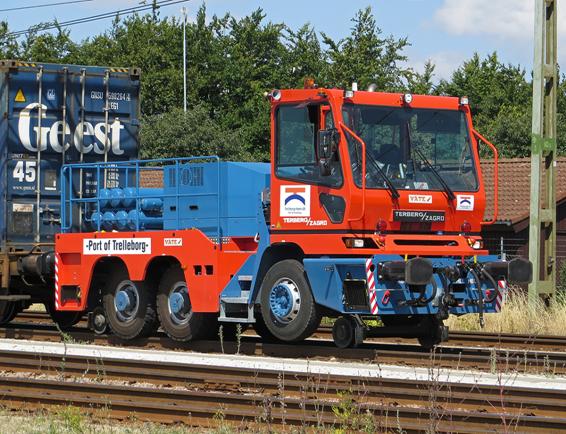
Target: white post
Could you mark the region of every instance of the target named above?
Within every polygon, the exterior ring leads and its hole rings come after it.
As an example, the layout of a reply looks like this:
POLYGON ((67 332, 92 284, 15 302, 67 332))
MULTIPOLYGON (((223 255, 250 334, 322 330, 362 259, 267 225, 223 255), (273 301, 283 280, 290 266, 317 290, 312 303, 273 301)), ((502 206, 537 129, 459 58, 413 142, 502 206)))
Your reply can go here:
POLYGON ((187 77, 186 54, 186 26, 187 10, 184 6, 181 10, 183 17, 183 103, 184 111, 187 112, 187 77))

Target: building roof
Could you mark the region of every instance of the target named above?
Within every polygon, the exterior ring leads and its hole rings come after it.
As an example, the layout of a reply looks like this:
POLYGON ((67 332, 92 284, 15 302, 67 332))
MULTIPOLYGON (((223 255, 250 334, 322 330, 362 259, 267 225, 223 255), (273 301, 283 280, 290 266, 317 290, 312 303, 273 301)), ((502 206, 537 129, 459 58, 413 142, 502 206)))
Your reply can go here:
MULTIPOLYGON (((498 221, 512 224, 516 224, 529 218, 530 208, 530 175, 531 167, 530 158, 504 158, 499 160, 499 181, 498 185, 499 189, 499 204, 498 221)), ((487 206, 484 219, 488 220, 492 218, 493 214, 493 169, 494 167, 493 160, 485 160, 481 163, 487 198, 487 206)), ((566 157, 561 157, 557 159, 557 180, 566 179, 566 157)), ((559 202, 566 199, 566 182, 556 182, 556 201, 559 202)))

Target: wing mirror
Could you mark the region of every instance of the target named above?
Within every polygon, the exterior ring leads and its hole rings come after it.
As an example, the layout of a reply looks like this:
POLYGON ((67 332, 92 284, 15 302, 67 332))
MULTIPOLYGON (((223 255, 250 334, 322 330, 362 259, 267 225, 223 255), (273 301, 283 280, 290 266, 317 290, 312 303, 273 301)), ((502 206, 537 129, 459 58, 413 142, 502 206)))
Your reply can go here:
POLYGON ((331 128, 318 131, 318 143, 317 150, 318 162, 321 176, 329 176, 331 173, 330 163, 337 150, 340 136, 338 130, 335 128, 331 128))

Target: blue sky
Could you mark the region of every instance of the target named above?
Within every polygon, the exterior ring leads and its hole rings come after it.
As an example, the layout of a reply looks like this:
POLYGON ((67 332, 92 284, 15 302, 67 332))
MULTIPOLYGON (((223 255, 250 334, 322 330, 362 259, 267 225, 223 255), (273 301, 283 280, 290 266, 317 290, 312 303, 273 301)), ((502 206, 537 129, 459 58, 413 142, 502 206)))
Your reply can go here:
MULTIPOLYGON (((291 28, 296 28, 307 22, 336 39, 346 36, 351 26, 350 20, 358 9, 371 5, 378 23, 385 35, 391 34, 397 37, 407 36, 412 46, 406 51, 411 66, 420 71, 426 59, 431 59, 437 66, 437 78, 448 78, 452 71, 476 51, 483 55, 496 50, 504 62, 520 64, 530 71, 532 63, 532 51, 534 0, 344 0, 207 0, 206 5, 209 12, 221 15, 228 12, 238 17, 245 16, 259 7, 265 11, 269 20, 276 22, 286 22, 291 28)), ((62 21, 137 5, 141 0, 95 0, 87 3, 11 12, 0 12, 0 19, 8 19, 11 30, 20 30, 42 21, 57 18, 62 21)), ((110 19, 71 27, 73 38, 80 39, 101 32, 110 25, 110 19)), ((63 0, 0 0, 0 9, 54 2, 63 0)), ((162 15, 179 15, 181 5, 174 5, 162 9, 162 15)), ((199 0, 185 3, 191 16, 203 2, 199 0)), ((560 47, 566 44, 566 24, 560 33, 560 47)), ((566 23, 566 4, 559 12, 559 22, 566 23)), ((566 50, 559 49, 559 59, 563 65, 566 60, 566 50)))

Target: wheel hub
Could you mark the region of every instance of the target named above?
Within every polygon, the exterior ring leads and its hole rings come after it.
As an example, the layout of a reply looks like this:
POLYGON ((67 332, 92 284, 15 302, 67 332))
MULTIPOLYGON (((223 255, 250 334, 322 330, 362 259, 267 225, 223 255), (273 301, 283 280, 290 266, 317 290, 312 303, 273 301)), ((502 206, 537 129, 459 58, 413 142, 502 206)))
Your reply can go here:
POLYGON ((117 291, 114 298, 114 305, 118 319, 123 322, 127 322, 135 318, 136 315, 139 308, 139 295, 136 286, 130 282, 126 282, 117 291))
POLYGON ((300 294, 297 285, 292 281, 288 279, 282 279, 274 285, 270 292, 270 296, 269 299, 271 312, 278 321, 283 322, 291 322, 298 314, 300 306, 300 294))
POLYGON ((168 300, 168 304, 170 316, 173 322, 180 325, 188 322, 191 314, 191 308, 190 299, 188 293, 188 288, 184 282, 179 282, 174 286, 169 294, 168 300))

